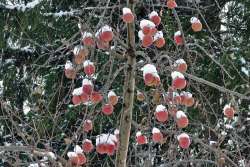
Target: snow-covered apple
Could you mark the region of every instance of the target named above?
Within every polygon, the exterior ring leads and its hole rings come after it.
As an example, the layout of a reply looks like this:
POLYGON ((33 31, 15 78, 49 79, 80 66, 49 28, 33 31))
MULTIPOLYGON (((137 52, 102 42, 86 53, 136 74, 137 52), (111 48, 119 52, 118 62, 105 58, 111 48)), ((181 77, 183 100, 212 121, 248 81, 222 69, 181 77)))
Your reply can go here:
POLYGON ((131 10, 131 9, 124 7, 126 8, 123 8, 122 12, 123 10, 123 14, 122 18, 125 23, 132 23, 134 20, 134 16, 131 10))
POLYGON ((90 46, 88 47, 93 46, 95 45, 94 37, 93 39, 93 34, 89 32, 84 32, 82 36, 82 42, 84 45, 85 46, 90 46))
POLYGON ((165 106, 161 105, 157 105, 155 112, 156 113, 154 113, 157 120, 157 121, 162 122, 166 122, 168 119, 168 112, 165 106))
POLYGON ((94 147, 91 140, 86 139, 84 140, 83 141, 82 148, 83 152, 87 153, 91 152, 94 148, 94 147))
POLYGON ((193 16, 190 20, 190 21, 192 25, 193 26, 191 26, 193 31, 196 32, 198 32, 202 30, 202 24, 198 18, 194 17, 193 16))
POLYGON ((183 111, 177 111, 176 116, 176 121, 178 128, 184 128, 188 126, 189 122, 189 121, 186 115, 183 111))
POLYGON ((152 11, 149 15, 149 19, 157 26, 161 23, 161 18, 156 11, 152 11))
POLYGON ((138 131, 136 134, 136 141, 138 145, 148 144, 147 143, 147 137, 140 132, 142 131, 138 131))
POLYGON ((177 139, 179 143, 179 145, 182 149, 186 149, 189 148, 189 147, 191 143, 191 141, 189 135, 185 133, 183 133, 179 135, 178 134, 177 139))
POLYGON ((86 75, 91 76, 95 73, 95 68, 94 63, 88 60, 85 60, 84 63, 84 71, 86 75))
POLYGON ((153 142, 158 143, 160 143, 163 139, 163 135, 159 129, 154 127, 152 130, 152 138, 153 142))

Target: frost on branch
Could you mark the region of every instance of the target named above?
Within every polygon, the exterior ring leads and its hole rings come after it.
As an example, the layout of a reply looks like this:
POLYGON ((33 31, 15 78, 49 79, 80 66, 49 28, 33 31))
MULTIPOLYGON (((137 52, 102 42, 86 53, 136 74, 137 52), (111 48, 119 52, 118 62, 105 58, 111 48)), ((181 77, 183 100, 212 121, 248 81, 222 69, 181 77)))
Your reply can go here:
POLYGON ((6 7, 4 8, 9 9, 11 10, 16 9, 20 11, 25 12, 27 10, 35 8, 36 6, 40 4, 43 0, 35 0, 31 2, 29 2, 25 5, 26 4, 14 4, 10 2, 6 5, 5 4, 1 4, 0 2, 0 5, 6 7))

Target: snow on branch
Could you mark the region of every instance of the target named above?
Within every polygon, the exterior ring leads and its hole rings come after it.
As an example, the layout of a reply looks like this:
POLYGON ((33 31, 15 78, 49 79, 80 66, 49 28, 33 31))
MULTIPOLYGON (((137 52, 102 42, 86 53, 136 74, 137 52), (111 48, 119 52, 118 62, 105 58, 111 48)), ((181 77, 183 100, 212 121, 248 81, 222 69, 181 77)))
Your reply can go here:
POLYGON ((2 6, 6 9, 12 10, 16 9, 24 12, 24 11, 28 9, 32 9, 34 8, 44 0, 35 0, 31 2, 30 2, 25 5, 26 4, 10 4, 10 3, 5 5, 5 4, 0 3, 0 6, 2 6))
POLYGON ((78 10, 72 10, 70 11, 62 11, 54 13, 43 13, 44 16, 51 16, 56 17, 69 16, 73 16, 78 14, 78 16, 81 12, 78 10))

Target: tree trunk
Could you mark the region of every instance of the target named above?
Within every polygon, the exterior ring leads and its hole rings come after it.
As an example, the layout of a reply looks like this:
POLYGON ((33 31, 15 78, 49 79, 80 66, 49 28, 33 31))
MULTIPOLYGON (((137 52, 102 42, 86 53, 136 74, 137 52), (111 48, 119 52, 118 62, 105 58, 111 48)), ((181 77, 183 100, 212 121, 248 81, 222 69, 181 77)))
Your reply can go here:
MULTIPOLYGON (((127 63, 125 80, 124 85, 124 95, 123 93, 124 101, 123 112, 121 118, 119 132, 120 130, 119 141, 119 147, 117 151, 116 160, 116 167, 126 167, 127 154, 128 150, 130 134, 132 118, 132 114, 134 98, 135 80, 135 67, 136 63, 135 46, 135 27, 134 23, 129 23, 131 24, 127 24, 127 32, 128 38, 127 40, 128 46, 127 55, 126 53, 127 59, 127 63)), ((132 10, 133 14, 134 12, 134 1, 132 0, 127 0, 128 7, 132 10)))

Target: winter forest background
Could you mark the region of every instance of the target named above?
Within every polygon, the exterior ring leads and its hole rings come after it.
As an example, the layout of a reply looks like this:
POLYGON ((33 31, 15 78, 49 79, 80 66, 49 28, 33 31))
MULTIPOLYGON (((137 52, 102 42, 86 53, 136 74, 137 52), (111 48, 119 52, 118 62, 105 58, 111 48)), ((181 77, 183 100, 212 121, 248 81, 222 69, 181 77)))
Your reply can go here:
POLYGON ((125 138, 129 137, 129 142, 126 166, 137 167, 166 167, 170 166, 211 167, 215 166, 240 167, 250 167, 250 84, 250 0, 176 0, 177 8, 169 9, 166 5, 168 0, 129 0, 130 5, 124 0, 0 0, 0 144, 0 166, 27 166, 31 167, 60 166, 103 166, 107 167, 120 166, 116 161, 120 143, 124 144, 125 138), (95 74, 91 76, 86 76, 83 63, 75 64, 74 48, 82 44, 83 32, 89 32, 94 35, 99 29, 108 24, 112 29, 114 37, 104 49, 93 46, 89 47, 83 46, 88 52, 86 59, 94 63, 95 69, 95 74), (138 35, 141 19, 147 19, 151 11, 156 11, 161 18, 161 22, 156 28, 164 33, 165 45, 158 49, 154 44, 144 48, 138 35), (126 123, 122 118, 124 112, 131 113, 129 108, 132 104, 132 116, 130 137, 125 132, 116 138, 118 147, 114 153, 108 154, 100 154, 97 150, 97 139, 99 134, 108 134, 107 141, 113 135, 115 130, 122 124, 129 127, 130 121, 126 123), (72 98, 74 89, 81 87, 84 77, 92 81, 95 90, 104 98, 96 104, 88 102, 83 104, 73 105, 72 98), (172 83, 171 73, 175 70, 174 62, 179 59, 184 59, 187 65, 187 71, 183 73, 187 82, 186 88, 182 90, 171 89, 172 83), (160 78, 160 83, 152 86, 146 85, 142 69, 147 63, 155 66, 160 78), (180 104, 172 99, 174 95, 183 91, 190 92, 196 102, 191 106, 180 104), (111 90, 118 96, 118 103, 114 105, 114 112, 110 115, 105 115, 102 107, 110 102, 109 95, 111 90), (182 128, 176 125, 178 118, 169 111, 173 109, 182 110, 189 120, 188 126, 182 128), (122 18, 123 7, 134 6, 134 23, 125 24, 122 18), (156 108, 163 104, 169 114, 166 122, 162 123, 156 119, 156 108), (78 74, 71 79, 65 76, 65 63, 70 60, 78 74), (179 136, 182 132, 190 136, 190 146, 185 149, 180 147, 179 136), (191 17, 197 17, 202 24, 202 30, 196 33, 192 30, 190 21, 191 17), (82 152, 81 148, 86 138, 93 143, 95 148, 88 153, 82 152), (152 142, 152 129, 155 127, 160 130, 163 137, 160 142, 152 142), (233 118, 229 118, 223 112, 224 105, 230 105, 235 111, 233 118), (93 128, 89 133, 83 129, 87 119, 92 121, 93 128), (175 40, 175 33, 180 30, 183 42, 180 46, 175 40), (142 145, 138 140, 139 130, 148 142, 142 145), (130 63, 127 59, 136 61, 132 67, 130 63), (76 152, 84 157, 74 157, 76 152), (132 85, 134 76, 135 82, 134 89, 132 85), (137 73, 133 76, 133 70, 137 73))

